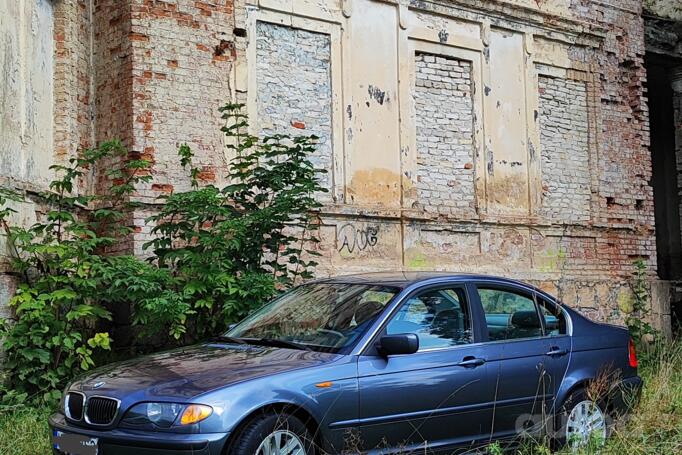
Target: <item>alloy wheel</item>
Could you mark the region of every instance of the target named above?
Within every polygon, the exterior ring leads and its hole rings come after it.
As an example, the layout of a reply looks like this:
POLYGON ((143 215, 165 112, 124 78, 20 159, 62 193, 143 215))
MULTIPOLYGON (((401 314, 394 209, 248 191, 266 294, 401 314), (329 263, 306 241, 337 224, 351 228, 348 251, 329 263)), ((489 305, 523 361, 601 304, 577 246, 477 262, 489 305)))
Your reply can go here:
POLYGON ((566 424, 566 440, 569 446, 573 449, 581 448, 595 443, 601 445, 606 440, 607 432, 606 419, 604 414, 598 405, 592 401, 588 400, 584 400, 575 405, 568 416, 568 420, 566 424))
POLYGON ((294 433, 287 430, 277 430, 267 436, 260 445, 256 451, 256 455, 306 455, 304 445, 300 438, 294 433))

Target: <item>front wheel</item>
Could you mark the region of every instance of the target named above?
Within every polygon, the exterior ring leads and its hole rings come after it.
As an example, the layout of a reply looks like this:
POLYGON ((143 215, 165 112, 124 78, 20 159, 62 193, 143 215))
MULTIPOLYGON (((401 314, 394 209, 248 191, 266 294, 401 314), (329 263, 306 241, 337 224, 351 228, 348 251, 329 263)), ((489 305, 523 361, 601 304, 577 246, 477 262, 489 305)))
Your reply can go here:
POLYGON ((585 391, 580 390, 571 394, 562 407, 560 415, 559 432, 557 439, 561 446, 565 445, 573 451, 586 448, 599 448, 604 444, 609 434, 609 417, 603 402, 590 400, 585 391))
POLYGON ((304 423, 294 416, 283 413, 268 413, 255 418, 244 428, 240 432, 228 453, 230 455, 315 455, 315 450, 313 439, 304 423))

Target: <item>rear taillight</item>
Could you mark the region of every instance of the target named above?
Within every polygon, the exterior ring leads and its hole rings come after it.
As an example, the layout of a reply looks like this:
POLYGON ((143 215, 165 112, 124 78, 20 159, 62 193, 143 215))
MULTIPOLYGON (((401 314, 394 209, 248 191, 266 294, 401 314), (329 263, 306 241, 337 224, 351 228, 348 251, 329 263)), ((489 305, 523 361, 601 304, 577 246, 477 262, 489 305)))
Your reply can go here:
POLYGON ((630 338, 628 346, 628 359, 630 367, 635 368, 639 367, 638 366, 638 362, 636 353, 635 344, 632 338, 630 338))

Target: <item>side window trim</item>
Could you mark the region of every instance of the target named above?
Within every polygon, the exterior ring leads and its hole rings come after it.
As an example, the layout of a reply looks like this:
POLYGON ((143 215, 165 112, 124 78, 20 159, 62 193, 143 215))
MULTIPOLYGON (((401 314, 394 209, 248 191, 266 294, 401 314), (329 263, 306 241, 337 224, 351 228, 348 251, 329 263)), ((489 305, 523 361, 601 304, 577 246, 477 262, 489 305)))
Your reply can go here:
POLYGON ((569 336, 572 332, 572 322, 570 318, 570 314, 565 309, 562 304, 555 300, 539 293, 535 292, 538 310, 541 315, 541 321, 543 325, 543 332, 545 337, 569 336), (541 308, 542 306, 548 309, 550 308, 560 313, 564 320, 564 327, 565 333, 561 333, 557 335, 548 335, 546 328, 546 319, 541 308), (545 302, 541 305, 540 301, 545 302))
POLYGON ((548 337, 546 326, 546 319, 539 302, 537 292, 533 291, 532 294, 532 299, 534 303, 535 307, 536 313, 539 319, 541 327, 541 337, 548 337))
POLYGON ((487 324, 485 319, 485 315, 477 288, 477 283, 470 281, 466 283, 466 290, 469 303, 469 308, 471 316, 473 339, 474 337, 474 343, 482 343, 489 342, 487 324))

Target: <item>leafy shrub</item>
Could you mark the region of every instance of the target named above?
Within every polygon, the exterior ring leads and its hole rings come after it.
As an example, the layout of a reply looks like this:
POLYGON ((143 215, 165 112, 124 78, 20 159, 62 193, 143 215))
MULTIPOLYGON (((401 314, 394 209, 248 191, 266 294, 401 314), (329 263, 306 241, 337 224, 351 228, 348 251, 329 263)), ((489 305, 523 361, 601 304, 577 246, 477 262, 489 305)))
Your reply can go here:
POLYGON ((29 228, 11 226, 9 221, 12 214, 11 202, 21 203, 23 197, 6 189, 0 193, 0 222, 12 251, 13 268, 24 279, 9 304, 14 317, 1 323, 0 330, 5 353, 6 387, 13 390, 15 399, 35 396, 49 402, 58 398, 60 388, 67 379, 94 366, 93 354, 99 350, 109 350, 111 341, 107 332, 96 330, 101 323, 111 319, 111 313, 103 304, 102 295, 127 295, 124 284, 115 287, 109 277, 117 275, 124 265, 137 262, 135 258, 123 256, 107 256, 102 253, 130 230, 120 224, 130 206, 127 196, 132 192, 135 184, 149 179, 146 161, 128 160, 118 169, 107 171, 106 176, 114 182, 108 195, 85 196, 77 193, 77 182, 97 161, 118 159, 126 153, 120 143, 114 141, 84 152, 81 157, 71 159, 68 166, 51 166, 59 177, 50 184, 50 191, 40 195, 47 208, 47 213, 29 228))
POLYGON ((644 337, 656 335, 656 331, 651 325, 648 320, 651 313, 651 301, 647 277, 646 263, 642 260, 636 260, 634 266, 633 279, 631 283, 631 287, 633 294, 632 304, 626 313, 625 322, 634 340, 639 343, 644 337))
POLYGON ((188 343, 218 333, 295 280, 311 276, 315 252, 308 247, 317 243, 315 219, 311 211, 319 207, 314 195, 323 192, 308 156, 315 150, 315 137, 268 136, 262 139, 243 133, 248 125, 239 105, 229 104, 220 111, 227 123, 223 129, 235 154, 228 173, 229 185, 219 188, 213 185, 198 186, 199 169, 193 166, 191 150, 185 145, 179 149, 180 161, 192 180, 192 190, 167 195, 158 214, 150 218, 155 238, 145 245, 153 254, 147 261, 128 255, 111 255, 108 251, 133 230, 127 225, 128 213, 138 205, 131 198, 138 184, 151 180, 149 161, 133 159, 118 141, 108 142, 69 161, 69 166, 52 166, 59 177, 50 184, 50 190, 39 196, 48 212, 29 228, 11 226, 13 204, 22 202, 22 195, 0 187, 0 223, 12 251, 14 269, 23 279, 10 304, 14 317, 0 323, 0 335, 5 353, 5 383, 0 391, 2 406, 26 400, 55 402, 65 381, 95 365, 98 353, 111 349, 109 331, 112 312, 118 305, 133 306, 133 323, 152 332, 170 334, 170 343, 188 343), (84 195, 78 193, 78 179, 96 167, 109 169, 103 174, 112 184, 106 194, 84 195))
POLYGON ((166 299, 173 298, 184 303, 184 311, 173 314, 172 333, 176 338, 197 339, 224 330, 230 322, 239 320, 282 288, 290 286, 296 279, 310 277, 316 261, 304 258, 315 256, 317 252, 307 247, 318 241, 315 232, 317 226, 312 211, 320 206, 314 196, 324 191, 317 178, 318 172, 308 158, 315 149, 316 137, 276 135, 260 139, 245 133, 248 126, 246 116, 241 113, 242 105, 228 104, 220 110, 227 124, 222 129, 228 140, 228 147, 235 155, 229 166, 227 179, 231 183, 221 188, 213 185, 199 187, 197 179, 200 170, 192 165, 193 154, 187 145, 180 147, 181 164, 188 170, 192 183, 192 190, 164 196, 163 209, 149 220, 156 226, 151 230, 155 238, 144 246, 154 252, 153 259, 160 267, 171 271, 175 279, 173 292, 143 307, 138 306, 135 316, 138 323, 148 323, 167 304, 166 299))

